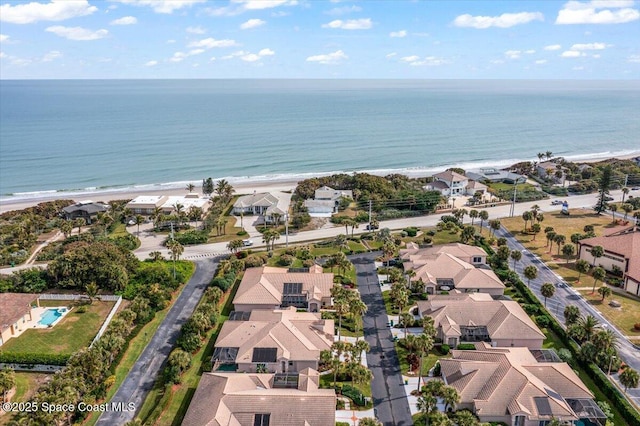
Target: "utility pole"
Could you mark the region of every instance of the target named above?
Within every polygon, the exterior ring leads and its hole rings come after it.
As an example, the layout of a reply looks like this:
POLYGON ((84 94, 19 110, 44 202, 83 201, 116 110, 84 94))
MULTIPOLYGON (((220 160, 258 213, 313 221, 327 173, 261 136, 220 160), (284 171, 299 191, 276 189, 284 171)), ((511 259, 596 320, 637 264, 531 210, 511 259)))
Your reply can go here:
POLYGON ((369 203, 369 224, 371 228, 372 218, 372 201, 370 198, 369 203))
POLYGON ((629 175, 627 173, 625 176, 625 180, 624 187, 627 187, 628 183, 628 179, 629 175))
POLYGON ((285 248, 288 248, 288 213, 289 212, 285 213, 285 248))
POLYGON ((517 190, 518 179, 517 177, 514 181, 514 190, 513 197, 510 214, 510 217, 513 217, 515 213, 515 205, 517 190))

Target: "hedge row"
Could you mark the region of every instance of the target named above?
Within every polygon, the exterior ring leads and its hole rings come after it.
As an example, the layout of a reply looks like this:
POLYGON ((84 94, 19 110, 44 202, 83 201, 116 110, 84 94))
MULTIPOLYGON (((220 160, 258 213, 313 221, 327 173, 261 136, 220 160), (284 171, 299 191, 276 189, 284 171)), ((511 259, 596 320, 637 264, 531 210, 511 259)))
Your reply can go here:
POLYGON ((344 384, 341 391, 343 395, 349 397, 356 405, 361 406, 365 406, 366 404, 365 399, 362 393, 356 388, 348 384, 344 384))
POLYGON ((0 363, 29 364, 57 365, 62 366, 66 365, 71 355, 69 354, 57 354, 35 353, 6 353, 2 352, 0 355, 0 363))
MULTIPOLYGON (((560 338, 563 343, 571 352, 574 358, 578 363, 589 375, 596 385, 611 402, 629 424, 636 424, 640 425, 640 414, 631 405, 615 386, 610 381, 604 373, 594 364, 583 360, 580 356, 580 347, 572 340, 568 336, 565 330, 555 318, 550 315, 544 315, 549 318, 548 327, 560 338)), ((508 270, 495 270, 496 274, 503 280, 507 280, 513 284, 529 303, 538 305, 540 312, 546 311, 539 300, 535 297, 528 287, 522 282, 514 271, 508 270)))

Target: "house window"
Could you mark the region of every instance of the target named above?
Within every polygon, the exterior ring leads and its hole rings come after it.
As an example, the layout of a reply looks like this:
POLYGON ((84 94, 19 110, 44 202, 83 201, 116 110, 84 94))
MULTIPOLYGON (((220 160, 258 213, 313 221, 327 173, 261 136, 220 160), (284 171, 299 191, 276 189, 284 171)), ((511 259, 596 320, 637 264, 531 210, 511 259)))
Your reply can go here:
POLYGON ((270 414, 255 414, 254 419, 254 426, 269 426, 270 424, 270 414))
POLYGON ((514 426, 524 426, 525 416, 515 416, 514 426))
POLYGON ((481 263, 482 261, 482 257, 478 256, 474 256, 472 262, 475 263, 481 263))

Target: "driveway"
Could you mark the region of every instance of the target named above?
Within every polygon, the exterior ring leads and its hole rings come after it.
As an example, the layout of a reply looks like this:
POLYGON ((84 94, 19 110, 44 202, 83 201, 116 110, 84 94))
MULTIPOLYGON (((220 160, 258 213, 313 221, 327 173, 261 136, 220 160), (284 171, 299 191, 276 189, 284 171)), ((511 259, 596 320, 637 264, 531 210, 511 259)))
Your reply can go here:
MULTIPOLYGON (((635 370, 640 372, 640 350, 635 348, 631 342, 595 308, 559 276, 554 273, 542 260, 528 250, 510 233, 503 227, 495 233, 497 237, 505 237, 510 250, 520 250, 523 255, 521 261, 517 262, 515 271, 519 274, 522 281, 526 284, 527 280, 524 276, 524 268, 533 264, 538 270, 538 277, 531 281, 530 288, 540 301, 544 302, 544 297, 540 294, 540 289, 543 283, 548 282, 559 284, 553 297, 547 299, 547 309, 561 324, 565 325, 564 308, 569 305, 578 306, 583 316, 592 315, 605 327, 614 331, 618 339, 617 349, 621 359, 635 370)), ((640 407, 640 388, 627 390, 628 397, 640 407)), ((611 376, 622 390, 616 373, 611 376)), ((514 262, 510 262, 511 267, 514 262)))
POLYGON ((409 426, 413 424, 408 401, 405 391, 398 358, 392 339, 391 329, 387 326, 388 318, 383 301, 374 263, 374 258, 380 253, 368 253, 349 257, 356 269, 358 289, 364 303, 368 306, 368 310, 363 319, 363 327, 365 339, 370 344, 370 350, 367 354, 367 364, 373 375, 373 379, 371 384, 374 409, 377 418, 386 426, 409 426))
POLYGON ((96 424, 108 426, 122 425, 129 421, 133 420, 155 382, 164 365, 166 359, 170 353, 179 334, 181 327, 191 315, 204 292, 214 275, 217 265, 217 259, 208 259, 195 262, 196 268, 194 274, 185 286, 151 340, 140 356, 109 403, 134 403, 135 409, 131 411, 108 411, 103 413, 96 424))

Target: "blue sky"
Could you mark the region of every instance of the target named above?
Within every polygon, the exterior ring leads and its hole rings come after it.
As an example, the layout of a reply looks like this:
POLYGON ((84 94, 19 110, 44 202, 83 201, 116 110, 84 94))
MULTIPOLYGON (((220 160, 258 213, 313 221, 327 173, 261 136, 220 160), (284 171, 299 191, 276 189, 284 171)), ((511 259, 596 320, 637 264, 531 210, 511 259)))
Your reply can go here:
POLYGON ((51 78, 397 78, 441 79, 640 79, 640 2, 629 0, 555 1, 401 1, 238 0, 222 1, 186 0, 78 0, 0 1, 0 77, 4 79, 51 78))

